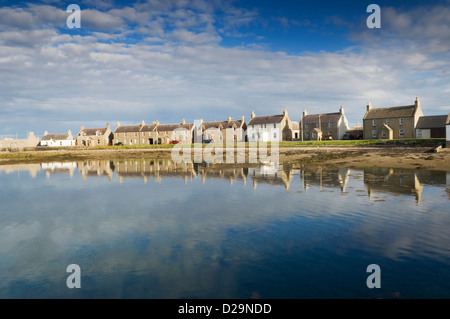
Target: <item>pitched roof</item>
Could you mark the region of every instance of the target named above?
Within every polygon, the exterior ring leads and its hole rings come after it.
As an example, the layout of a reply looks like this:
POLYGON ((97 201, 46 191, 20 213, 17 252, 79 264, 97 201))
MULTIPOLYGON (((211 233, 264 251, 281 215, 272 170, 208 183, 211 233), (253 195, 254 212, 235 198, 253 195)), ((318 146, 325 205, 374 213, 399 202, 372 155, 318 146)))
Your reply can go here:
POLYGON ((295 130, 299 130, 300 129, 300 125, 299 122, 295 121, 291 121, 291 126, 292 126, 291 128, 295 130))
POLYGON ((154 123, 149 125, 145 125, 141 128, 141 132, 150 132, 154 131, 155 127, 157 126, 156 123, 154 123))
POLYGON ((248 125, 252 125, 267 124, 281 123, 281 122, 284 117, 284 116, 282 113, 281 115, 261 116, 256 116, 251 119, 248 123, 248 125))
POLYGON ((106 132, 107 128, 92 128, 90 129, 84 129, 80 131, 80 133, 84 133, 85 136, 93 136, 97 135, 97 131, 98 133, 99 131, 100 135, 104 135, 106 132))
POLYGON ((338 113, 330 113, 316 114, 312 114, 304 116, 302 120, 304 124, 313 123, 318 123, 319 121, 319 115, 320 117, 320 122, 324 123, 325 122, 338 122, 340 119, 342 115, 340 112, 336 112, 338 113))
POLYGON ((416 110, 416 106, 414 105, 409 105, 407 106, 388 107, 384 108, 373 108, 366 112, 364 119, 370 119, 391 118, 395 118, 410 117, 414 116, 414 114, 416 110))
POLYGON ((183 128, 189 130, 191 130, 194 124, 193 123, 189 123, 187 124, 160 124, 156 126, 156 131, 173 131, 178 128, 183 128))
POLYGON ((420 117, 415 128, 420 129, 441 128, 445 127, 448 115, 439 115, 437 116, 424 116, 420 117))
POLYGON ((133 125, 129 126, 118 126, 115 131, 115 133, 130 132, 139 132, 141 128, 141 125, 133 125))
POLYGON ((43 136, 42 141, 51 140, 64 140, 71 139, 73 138, 69 138, 69 134, 67 133, 51 133, 53 134, 48 134, 43 136))
POLYGON ((203 122, 203 125, 204 129, 213 128, 219 128, 221 125, 221 128, 225 129, 227 128, 231 128, 234 126, 239 127, 243 124, 241 120, 234 120, 230 121, 217 121, 203 122))

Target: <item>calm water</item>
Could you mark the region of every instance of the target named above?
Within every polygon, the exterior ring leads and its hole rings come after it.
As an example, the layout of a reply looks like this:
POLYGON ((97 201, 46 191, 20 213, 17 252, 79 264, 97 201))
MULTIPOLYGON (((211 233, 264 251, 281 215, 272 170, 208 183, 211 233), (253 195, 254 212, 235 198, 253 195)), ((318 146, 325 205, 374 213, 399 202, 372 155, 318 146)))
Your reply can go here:
POLYGON ((229 168, 219 171, 192 165, 174 165, 169 161, 101 161, 0 166, 0 298, 352 298, 450 298, 450 172, 439 172, 392 169, 317 169, 309 168, 293 169, 276 165, 254 168, 229 168), (78 264, 81 270, 81 289, 69 289, 66 285, 68 264, 78 264), (368 264, 378 264, 381 270, 381 288, 369 289, 366 284, 368 264))

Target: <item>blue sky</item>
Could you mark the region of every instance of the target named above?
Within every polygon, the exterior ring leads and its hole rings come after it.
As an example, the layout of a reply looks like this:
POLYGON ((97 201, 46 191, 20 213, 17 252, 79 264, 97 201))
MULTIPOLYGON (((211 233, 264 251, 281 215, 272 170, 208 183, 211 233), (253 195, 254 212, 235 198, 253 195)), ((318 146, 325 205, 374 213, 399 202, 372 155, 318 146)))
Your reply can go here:
POLYGON ((100 1, 96 0, 72 1, 0 1, 0 137, 11 136, 25 137, 28 130, 41 137, 45 130, 56 133, 71 130, 75 135, 82 124, 86 127, 103 127, 109 122, 114 130, 117 120, 123 125, 144 122, 178 123, 183 119, 189 122, 202 118, 206 120, 224 120, 229 116, 238 119, 243 115, 248 120, 252 111, 259 115, 280 114, 285 107, 291 119, 299 120, 304 109, 310 113, 337 112, 342 104, 351 125, 361 123, 367 101, 378 107, 413 104, 416 96, 421 100, 424 115, 449 114, 450 107, 450 0, 426 1, 274 1, 180 0, 100 1), (367 5, 377 3, 381 9, 381 29, 367 29, 367 5), (68 4, 80 5, 81 29, 69 29, 66 24, 68 4))

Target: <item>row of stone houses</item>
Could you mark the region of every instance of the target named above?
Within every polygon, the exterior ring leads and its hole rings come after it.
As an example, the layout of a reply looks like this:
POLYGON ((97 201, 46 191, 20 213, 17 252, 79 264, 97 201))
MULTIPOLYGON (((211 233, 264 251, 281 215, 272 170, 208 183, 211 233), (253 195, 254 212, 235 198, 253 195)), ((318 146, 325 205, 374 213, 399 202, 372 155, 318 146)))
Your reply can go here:
MULTIPOLYGON (((263 116, 257 116, 252 111, 250 120, 247 124, 243 115, 240 120, 232 120, 229 116, 226 121, 215 121, 205 122, 201 119, 192 123, 186 123, 183 119, 180 123, 172 124, 161 124, 157 121, 147 125, 143 120, 139 125, 122 125, 118 122, 115 130, 112 131, 109 124, 104 128, 86 128, 82 127, 75 139, 69 131, 63 134, 50 134, 46 132, 40 143, 44 146, 78 146, 141 145, 168 144, 174 140, 181 143, 191 143, 209 140, 218 143, 227 143, 247 141, 252 142, 284 141, 333 140, 340 140, 350 130, 344 109, 341 105, 338 112, 309 114, 304 109, 301 121, 291 121, 285 108, 282 114, 263 116)), ((450 139, 450 115, 423 116, 420 102, 417 97, 413 105, 378 108, 374 108, 368 102, 363 119, 362 134, 364 139, 434 138, 445 138, 450 139)))

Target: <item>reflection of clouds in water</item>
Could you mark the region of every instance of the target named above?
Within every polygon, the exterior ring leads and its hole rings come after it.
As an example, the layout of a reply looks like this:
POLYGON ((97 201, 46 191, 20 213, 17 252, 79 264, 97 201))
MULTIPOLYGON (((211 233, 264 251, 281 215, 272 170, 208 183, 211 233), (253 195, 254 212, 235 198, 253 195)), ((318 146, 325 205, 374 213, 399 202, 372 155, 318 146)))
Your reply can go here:
MULTIPOLYGON (((289 247, 302 247, 303 252, 327 245, 336 247, 336 253, 344 255, 355 248, 394 259, 421 256, 447 259, 450 255, 447 249, 450 238, 442 229, 448 229, 450 220, 443 210, 444 199, 424 195, 419 206, 406 189, 405 181, 420 182, 421 176, 411 179, 394 178, 396 172, 390 172, 389 182, 383 172, 340 169, 314 170, 302 169, 292 170, 280 167, 275 170, 228 170, 206 172, 206 183, 197 177, 190 178, 186 185, 184 177, 189 171, 166 167, 160 163, 159 171, 140 165, 147 170, 144 174, 157 174, 160 178, 158 183, 145 183, 138 169, 137 178, 127 177, 121 185, 117 179, 97 177, 108 176, 92 164, 91 168, 96 172, 84 180, 75 174, 69 181, 54 179, 54 184, 65 183, 64 187, 51 190, 54 200, 50 201, 44 196, 35 196, 35 203, 20 203, 34 208, 28 210, 21 206, 20 214, 3 214, 4 227, 0 229, 1 260, 8 260, 8 276, 0 285, 6 288, 18 279, 37 271, 55 286, 64 275, 59 271, 70 263, 81 263, 82 271, 96 288, 83 288, 95 296, 122 297, 134 289, 149 298, 203 297, 195 294, 202 290, 204 296, 216 296, 233 297, 241 287, 236 274, 249 265, 264 263, 274 249, 281 253, 292 254, 289 247), (306 236, 301 243, 293 241, 288 245, 284 242, 289 234, 280 224, 295 225, 296 231, 306 236), (390 182, 384 193, 382 185, 363 177, 370 173, 371 179, 376 172, 378 177, 383 176, 382 183, 390 182), (257 189, 244 183, 244 176, 258 181, 257 189), (243 182, 229 185, 229 176, 243 182), (401 197, 390 197, 399 186, 401 197), (111 287, 111 291, 103 291, 106 283, 111 287), (288 180, 290 193, 285 193, 288 180), (316 226, 312 229, 308 228, 311 223, 316 226), (359 196, 362 189, 366 196, 359 196), (375 202, 379 198, 386 202, 375 202), (373 190, 370 198, 369 189, 373 190)), ((37 187, 36 191, 45 193, 49 189, 37 187)), ((202 168, 197 168, 195 176, 202 175, 202 168)), ((39 181, 48 184, 44 176, 39 176, 39 181)), ((441 189, 436 185, 432 192, 436 193, 441 189)), ((63 289, 57 292, 64 296, 67 292, 63 289)), ((107 162, 105 169, 113 167, 107 162)), ((114 167, 120 167, 121 163, 114 163, 114 167)), ((131 166, 135 174, 137 165, 131 166)))

